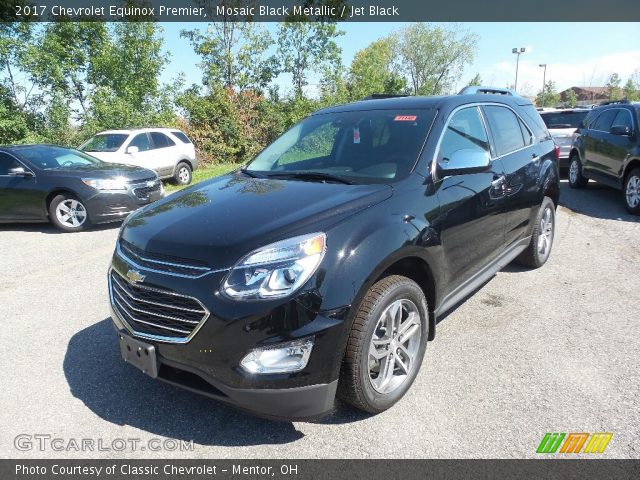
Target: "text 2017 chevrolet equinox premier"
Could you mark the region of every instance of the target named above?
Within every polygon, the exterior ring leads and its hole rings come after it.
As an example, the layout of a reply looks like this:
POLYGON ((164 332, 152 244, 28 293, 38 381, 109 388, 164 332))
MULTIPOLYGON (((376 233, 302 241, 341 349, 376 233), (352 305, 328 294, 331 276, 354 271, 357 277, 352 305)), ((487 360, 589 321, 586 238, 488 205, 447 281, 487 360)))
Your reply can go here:
POLYGON ((428 339, 434 339, 436 320, 513 259, 536 268, 546 263, 552 246, 559 190, 557 152, 541 117, 527 100, 513 95, 466 94, 443 97, 415 97, 376 99, 321 110, 295 125, 242 169, 176 193, 130 216, 121 229, 109 274, 110 300, 123 358, 147 374, 267 417, 297 419, 321 416, 332 409, 335 396, 367 412, 381 412, 396 403, 411 386, 423 360, 428 339))

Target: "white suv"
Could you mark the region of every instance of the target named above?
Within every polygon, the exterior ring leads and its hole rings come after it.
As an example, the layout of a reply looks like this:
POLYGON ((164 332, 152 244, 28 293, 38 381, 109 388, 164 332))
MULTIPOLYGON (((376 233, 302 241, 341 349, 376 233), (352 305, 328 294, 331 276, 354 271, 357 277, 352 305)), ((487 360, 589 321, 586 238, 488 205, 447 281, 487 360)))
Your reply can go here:
POLYGON ((192 171, 197 168, 198 163, 196 158, 194 145, 184 133, 176 129, 160 128, 147 128, 128 130, 110 130, 99 133, 80 146, 79 150, 86 152, 97 158, 106 162, 133 165, 151 169, 157 172, 158 176, 163 179, 172 179, 176 184, 185 185, 190 184, 192 177, 192 171))

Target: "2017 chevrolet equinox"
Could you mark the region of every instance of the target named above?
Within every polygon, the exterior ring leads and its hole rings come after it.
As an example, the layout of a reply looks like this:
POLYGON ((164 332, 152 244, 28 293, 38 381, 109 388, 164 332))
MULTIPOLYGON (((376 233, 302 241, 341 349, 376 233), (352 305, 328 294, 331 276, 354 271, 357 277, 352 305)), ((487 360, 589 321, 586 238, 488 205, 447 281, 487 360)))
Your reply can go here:
POLYGON ((332 410, 335 397, 370 413, 380 412, 394 405, 409 389, 423 361, 428 340, 433 340, 438 319, 513 259, 535 268, 547 262, 552 245, 559 192, 558 151, 539 115, 528 100, 506 92, 477 88, 452 96, 372 99, 322 110, 296 124, 239 171, 186 188, 131 215, 121 229, 108 278, 112 313, 124 359, 152 376, 267 417, 297 419, 318 417, 332 410))

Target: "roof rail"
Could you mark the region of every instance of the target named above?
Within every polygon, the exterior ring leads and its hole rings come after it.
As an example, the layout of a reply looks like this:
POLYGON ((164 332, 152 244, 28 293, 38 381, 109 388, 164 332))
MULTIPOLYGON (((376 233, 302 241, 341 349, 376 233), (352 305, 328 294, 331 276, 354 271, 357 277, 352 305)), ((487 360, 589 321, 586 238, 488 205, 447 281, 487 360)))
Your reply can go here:
POLYGON ((611 100, 602 102, 597 106, 602 106, 616 104, 627 104, 631 103, 628 99, 624 98, 626 99, 616 100, 611 100))
POLYGON ((394 98, 408 97, 410 95, 400 94, 372 94, 362 99, 362 101, 379 99, 394 98))
POLYGON ((510 89, 504 88, 485 86, 467 86, 460 90, 459 95, 484 94, 492 94, 514 96, 519 96, 516 92, 510 89))

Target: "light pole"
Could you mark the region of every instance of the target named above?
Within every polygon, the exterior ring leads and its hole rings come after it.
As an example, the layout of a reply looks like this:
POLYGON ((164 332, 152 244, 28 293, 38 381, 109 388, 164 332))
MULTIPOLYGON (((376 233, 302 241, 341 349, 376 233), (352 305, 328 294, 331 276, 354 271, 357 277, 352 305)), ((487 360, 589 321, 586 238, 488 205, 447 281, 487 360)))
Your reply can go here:
POLYGON ((547 64, 539 64, 539 67, 544 68, 543 75, 543 85, 541 93, 542 93, 542 103, 544 103, 540 106, 544 107, 545 105, 545 97, 544 92, 546 84, 546 74, 547 64))
POLYGON ((514 90, 517 91, 518 74, 519 60, 519 56, 526 51, 526 47, 521 47, 519 48, 514 48, 512 49, 512 53, 517 55, 516 68, 515 81, 514 86, 514 90))

